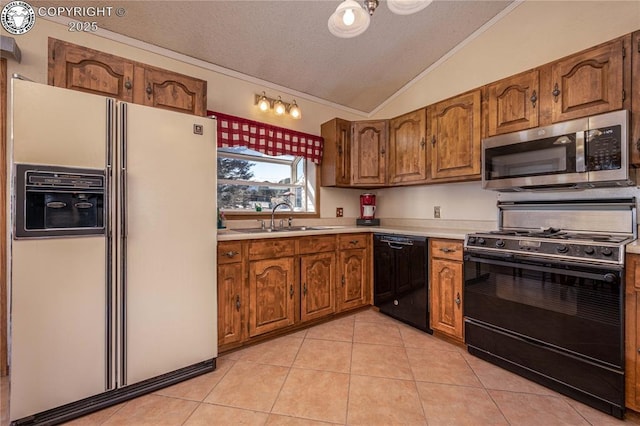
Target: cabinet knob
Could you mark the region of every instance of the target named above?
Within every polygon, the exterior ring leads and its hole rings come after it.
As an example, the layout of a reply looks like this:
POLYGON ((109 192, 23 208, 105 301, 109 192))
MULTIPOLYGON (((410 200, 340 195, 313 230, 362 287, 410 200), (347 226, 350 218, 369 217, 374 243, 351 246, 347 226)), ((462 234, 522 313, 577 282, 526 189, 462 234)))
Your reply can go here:
POLYGON ((240 300, 240 296, 238 295, 236 295, 236 302, 235 300, 236 310, 239 311, 240 311, 241 304, 240 300))
POLYGON ((554 97, 554 102, 558 103, 558 97, 560 94, 561 93, 558 86, 558 83, 555 83, 554 88, 553 92, 552 90, 552 94, 554 97))
POLYGON ((457 295, 455 301, 456 305, 460 306, 461 302, 460 293, 457 293, 457 295))
POLYGON ((531 104, 532 102, 532 107, 535 108, 537 100, 538 100, 536 91, 534 90, 531 97, 530 98, 531 104))
POLYGON ((153 93, 153 90, 150 83, 149 82, 145 90, 147 94, 149 99, 151 98, 151 94, 153 93))
POLYGON ((358 244, 358 240, 351 240, 348 242, 352 245, 356 245, 358 244))
POLYGON ((440 248, 441 251, 445 253, 455 252, 457 250, 445 247, 444 248, 440 248))
POLYGON ((636 148, 636 150, 640 152, 640 137, 636 142, 635 144, 636 148))
POLYGON ((131 90, 132 86, 131 80, 127 79, 124 84, 124 86, 127 90, 131 90))
POLYGON ((307 293, 307 287, 305 282, 303 285, 303 294, 306 295, 307 293))
POLYGON ((436 142, 436 138, 435 135, 432 135, 431 140, 432 147, 435 147, 436 142))
POLYGON ((233 258, 234 256, 239 254, 239 252, 229 251, 224 254, 224 255, 228 257, 229 258, 233 258))
POLYGON ((341 285, 344 286, 345 284, 345 277, 343 274, 341 277, 341 285))
POLYGON ((420 144, 421 148, 424 149, 426 145, 425 138, 426 137, 422 137, 420 144))
POLYGON ((380 152, 380 155, 385 155, 386 151, 384 147, 383 147, 380 152))
POLYGON ((292 283, 290 286, 289 295, 290 293, 290 298, 293 298, 294 294, 294 291, 292 283))

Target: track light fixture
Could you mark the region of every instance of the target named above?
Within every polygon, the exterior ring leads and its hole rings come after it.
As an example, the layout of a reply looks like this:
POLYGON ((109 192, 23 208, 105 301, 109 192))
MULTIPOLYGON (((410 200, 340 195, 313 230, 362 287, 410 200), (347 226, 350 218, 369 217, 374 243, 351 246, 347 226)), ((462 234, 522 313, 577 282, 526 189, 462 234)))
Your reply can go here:
POLYGON ((262 95, 256 94, 254 100, 255 105, 257 105, 260 110, 264 112, 271 110, 277 115, 284 115, 287 113, 294 119, 300 119, 302 114, 300 108, 294 99, 291 103, 284 102, 279 95, 276 99, 267 97, 265 92, 262 92, 262 95))
MULTIPOLYGON (((368 27, 372 16, 379 4, 379 0, 366 0, 362 1, 362 5, 355 0, 344 0, 336 9, 329 19, 328 24, 329 31, 335 36, 343 38, 349 38, 357 36, 363 33, 368 27)), ((427 7, 433 0, 387 0, 386 2, 389 9, 395 14, 406 15, 415 13, 427 7)))

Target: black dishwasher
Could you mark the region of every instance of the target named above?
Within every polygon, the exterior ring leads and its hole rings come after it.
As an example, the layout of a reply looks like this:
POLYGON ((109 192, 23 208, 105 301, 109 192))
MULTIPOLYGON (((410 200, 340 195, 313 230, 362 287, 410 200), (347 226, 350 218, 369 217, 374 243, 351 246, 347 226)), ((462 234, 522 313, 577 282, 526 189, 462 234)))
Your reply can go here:
POLYGON ((424 331, 433 333, 429 326, 428 279, 428 247, 426 237, 393 235, 387 234, 374 234, 374 305, 378 307, 381 312, 424 331))

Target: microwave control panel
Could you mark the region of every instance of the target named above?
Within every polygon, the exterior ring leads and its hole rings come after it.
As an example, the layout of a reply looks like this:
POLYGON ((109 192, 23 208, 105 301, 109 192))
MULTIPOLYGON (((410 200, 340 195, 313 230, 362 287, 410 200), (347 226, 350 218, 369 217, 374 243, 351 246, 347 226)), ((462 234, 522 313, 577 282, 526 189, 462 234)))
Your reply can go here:
POLYGON ((622 160, 621 156, 622 152, 621 131, 621 125, 616 125, 587 131, 585 135, 587 159, 587 171, 613 170, 617 170, 621 168, 622 160))

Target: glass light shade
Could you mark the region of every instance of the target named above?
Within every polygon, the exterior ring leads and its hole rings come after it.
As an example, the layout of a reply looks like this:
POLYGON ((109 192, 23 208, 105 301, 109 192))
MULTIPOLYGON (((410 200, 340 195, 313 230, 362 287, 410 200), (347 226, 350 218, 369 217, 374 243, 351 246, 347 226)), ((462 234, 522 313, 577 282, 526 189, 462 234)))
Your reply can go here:
POLYGON ((363 33, 368 27, 370 23, 370 17, 368 13, 359 3, 354 0, 345 0, 337 7, 335 12, 331 16, 328 21, 328 29, 335 36, 343 38, 349 38, 357 36, 363 33), (349 20, 345 21, 345 15, 349 9, 354 14, 354 20, 352 24, 348 25, 349 20))
POLYGON ((261 111, 266 112, 270 107, 270 103, 265 94, 263 93, 262 97, 260 98, 258 102, 258 106, 261 111))
POLYGON ((387 6, 393 13, 401 15, 407 15, 415 13, 427 7, 433 0, 387 0, 387 6))
POLYGON ((276 115, 282 115, 285 113, 286 109, 286 108, 280 97, 277 98, 279 99, 275 101, 274 106, 274 111, 276 115))
POLYGON ((295 100, 294 100, 290 108, 289 113, 293 119, 300 119, 301 117, 301 112, 295 100))

